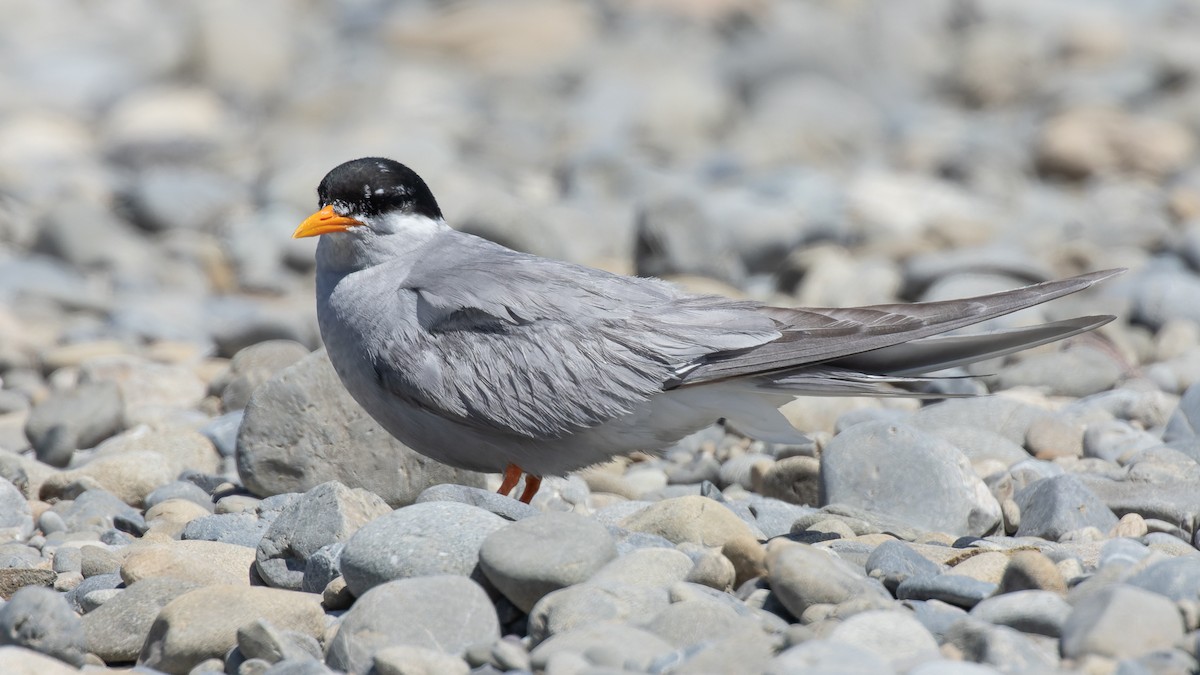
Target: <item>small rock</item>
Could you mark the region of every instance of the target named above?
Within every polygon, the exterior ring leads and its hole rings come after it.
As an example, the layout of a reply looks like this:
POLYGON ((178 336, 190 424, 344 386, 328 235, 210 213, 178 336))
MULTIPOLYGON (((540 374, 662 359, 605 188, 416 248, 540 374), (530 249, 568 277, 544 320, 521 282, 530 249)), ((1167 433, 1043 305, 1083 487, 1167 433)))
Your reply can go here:
POLYGON ((1017 537, 1030 536, 1057 541, 1066 533, 1086 527, 1095 527, 1103 532, 1111 530, 1117 524, 1117 518, 1110 509, 1074 476, 1065 475, 1038 481, 1017 493, 1016 500, 1021 510, 1021 522, 1017 532, 1017 537))
POLYGON ((371 588, 392 580, 448 574, 470 576, 479 574, 479 549, 488 536, 508 524, 505 520, 482 509, 455 502, 427 502, 402 508, 374 520, 364 526, 347 541, 341 556, 341 571, 351 592, 360 597, 371 588))
POLYGON ((852 599, 864 599, 884 605, 890 603, 891 596, 878 581, 868 578, 863 571, 830 554, 805 544, 783 544, 769 546, 765 562, 770 587, 779 600, 794 616, 799 617, 811 606, 822 604, 839 604, 852 599))
POLYGON ((365 675, 371 667, 375 654, 387 647, 406 645, 433 649, 450 655, 460 655, 472 644, 495 642, 500 636, 499 622, 494 608, 483 589, 471 580, 458 576, 430 576, 392 581, 377 586, 364 593, 345 615, 328 648, 327 662, 331 667, 359 675, 365 675), (420 622, 394 621, 395 616, 420 616, 420 622))
POLYGON ((816 506, 820 503, 820 485, 819 481, 820 461, 813 457, 796 456, 782 459, 774 463, 762 478, 759 490, 763 496, 781 500, 793 504, 816 506))
POLYGON ((941 566, 925 558, 903 542, 892 540, 883 543, 876 547, 867 560, 865 569, 869 577, 880 580, 888 590, 894 593, 899 584, 912 577, 941 574, 941 566))
POLYGON ((26 587, 18 591, 0 607, 0 645, 12 645, 27 648, 58 659, 77 667, 83 665, 86 648, 86 641, 81 621, 71 609, 61 594, 49 589, 40 587, 26 587))
POLYGON ((1010 558, 999 585, 998 593, 1002 594, 1028 590, 1044 590, 1061 594, 1066 592, 1066 583, 1060 570, 1050 558, 1038 551, 1017 551, 1010 558))
POLYGON ((265 620, 284 630, 297 631, 319 640, 325 635, 325 617, 317 595, 262 587, 216 585, 190 591, 172 600, 162 609, 154 620, 138 660, 139 664, 167 672, 185 672, 207 659, 224 657, 237 643, 237 629, 259 620, 265 620))
POLYGON ((937 642, 927 629, 907 612, 894 610, 871 610, 849 617, 834 628, 828 635, 828 640, 850 645, 876 655, 898 670, 905 670, 918 663, 934 659, 939 655, 937 642))
POLYGON ((142 579, 171 577, 207 586, 220 584, 248 586, 251 582, 251 574, 255 561, 255 551, 245 547, 217 542, 201 541, 166 541, 153 543, 140 543, 129 548, 121 568, 121 575, 128 586, 142 579))
POLYGON ((1058 638, 1072 608, 1059 594, 1040 590, 1026 590, 999 595, 981 600, 970 612, 971 616, 995 625, 1007 626, 1023 632, 1058 638))
POLYGON ((996 584, 977 580, 972 578, 955 574, 944 574, 936 576, 911 577, 896 588, 896 599, 907 600, 939 600, 957 606, 969 609, 994 593, 997 588, 996 584))
POLYGON ((668 499, 656 502, 621 521, 621 526, 630 530, 661 536, 674 543, 690 542, 710 546, 720 546, 733 538, 749 536, 753 538, 757 534, 744 522, 725 506, 705 497, 693 495, 668 499))
POLYGON ((527 614, 537 601, 552 591, 584 581, 617 555, 615 543, 605 527, 589 519, 574 514, 546 513, 508 525, 491 533, 484 541, 479 551, 479 567, 488 578, 510 601, 527 614))
POLYGON ((462 658, 444 652, 438 649, 407 645, 382 648, 374 654, 372 671, 378 675, 468 675, 470 668, 462 658))
POLYGON ((1077 658, 1090 654, 1119 659, 1139 656, 1175 644, 1183 635, 1183 623, 1178 610, 1172 601, 1159 595, 1131 586, 1117 584, 1102 588, 1078 601, 1062 628, 1061 648, 1064 657, 1077 658))
POLYGON ((870 673, 885 673, 894 672, 889 663, 874 653, 854 646, 830 640, 810 640, 784 650, 769 662, 764 675, 789 675, 795 673, 844 673, 848 675, 866 675, 870 673))
POLYGON ((168 577, 146 579, 133 583, 100 606, 85 614, 82 619, 88 652, 95 654, 108 663, 121 663, 136 661, 152 625, 162 608, 178 597, 201 586, 194 583, 168 577))
POLYGON ((314 487, 282 510, 258 544, 256 556, 256 568, 268 585, 291 590, 300 590, 309 556, 328 544, 347 540, 365 524, 391 513, 391 509, 379 496, 362 489, 351 489, 334 481, 314 487))
POLYGON ((909 426, 875 422, 853 426, 834 438, 822 454, 821 471, 822 504, 844 504, 889 515, 918 528, 960 535, 986 535, 1000 524, 1000 506, 971 468, 968 459, 949 443, 931 434, 909 426))
POLYGON ((84 383, 72 390, 51 397, 34 407, 25 426, 25 432, 40 461, 60 468, 66 466, 75 450, 92 447, 121 429, 124 417, 124 407, 120 390, 114 382, 84 383))
POLYGON ((673 651, 673 646, 652 633, 635 627, 616 623, 605 623, 583 627, 558 634, 537 645, 531 652, 531 662, 535 671, 547 670, 558 654, 568 653, 589 655, 589 660, 600 660, 610 667, 632 669, 636 672, 646 672, 652 662, 673 651))

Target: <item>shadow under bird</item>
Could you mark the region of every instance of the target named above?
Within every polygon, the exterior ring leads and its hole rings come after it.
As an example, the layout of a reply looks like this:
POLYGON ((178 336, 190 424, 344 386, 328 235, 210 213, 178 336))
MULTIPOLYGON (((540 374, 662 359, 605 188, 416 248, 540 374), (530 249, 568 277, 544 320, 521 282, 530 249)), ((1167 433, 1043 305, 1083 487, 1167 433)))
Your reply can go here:
POLYGON ((936 302, 841 308, 782 308, 751 301, 688 293, 660 280, 619 275, 520 252, 450 228, 426 183, 408 167, 385 158, 362 158, 335 167, 318 185, 319 210, 298 226, 293 237, 321 236, 316 253, 317 318, 330 361, 353 398, 391 434, 421 454, 457 468, 505 474, 501 494, 511 493, 523 473, 528 474, 521 501, 530 502, 545 475, 559 475, 635 451, 656 451, 724 417, 741 430, 762 440, 794 443, 804 438, 777 409, 799 395, 913 396, 929 373, 1011 353, 1095 329, 1115 317, 1091 316, 974 335, 940 335, 1079 291, 1123 270, 1102 271, 984 296, 936 302))

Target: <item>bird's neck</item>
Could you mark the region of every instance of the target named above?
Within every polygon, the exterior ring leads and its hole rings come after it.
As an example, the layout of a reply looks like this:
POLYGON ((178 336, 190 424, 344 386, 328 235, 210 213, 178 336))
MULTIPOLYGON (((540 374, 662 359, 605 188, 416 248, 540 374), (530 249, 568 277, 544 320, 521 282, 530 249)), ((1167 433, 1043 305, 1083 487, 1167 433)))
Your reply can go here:
POLYGON ((383 233, 368 229, 331 236, 322 236, 318 244, 316 253, 318 268, 324 271, 343 275, 402 258, 415 252, 439 234, 450 229, 443 221, 424 218, 405 218, 403 222, 396 222, 396 231, 383 233))

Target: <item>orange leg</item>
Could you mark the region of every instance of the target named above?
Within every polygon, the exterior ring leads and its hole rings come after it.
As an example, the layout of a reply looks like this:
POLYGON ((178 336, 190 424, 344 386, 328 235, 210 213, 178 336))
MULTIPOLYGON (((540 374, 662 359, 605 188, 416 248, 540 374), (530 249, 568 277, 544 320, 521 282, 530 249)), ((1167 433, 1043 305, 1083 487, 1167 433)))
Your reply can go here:
POLYGON ((523 472, 517 465, 509 463, 506 467, 504 471, 502 483, 497 494, 507 495, 515 488, 523 472))
POLYGON ((520 499, 521 502, 529 504, 539 489, 542 481, 541 477, 528 474, 526 474, 526 481, 525 488, 520 499))

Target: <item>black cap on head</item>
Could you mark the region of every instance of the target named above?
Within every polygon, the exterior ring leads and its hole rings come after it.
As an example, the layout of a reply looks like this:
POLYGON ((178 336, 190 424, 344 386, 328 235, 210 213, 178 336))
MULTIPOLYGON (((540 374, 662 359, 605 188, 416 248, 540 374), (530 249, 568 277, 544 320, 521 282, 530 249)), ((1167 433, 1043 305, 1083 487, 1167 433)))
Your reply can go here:
POLYGON ((393 211, 422 215, 435 219, 443 218, 440 209, 426 183, 413 171, 401 163, 385 158, 371 157, 349 161, 334 168, 323 178, 318 187, 318 207, 333 204, 335 209, 349 215, 374 216, 393 211))

